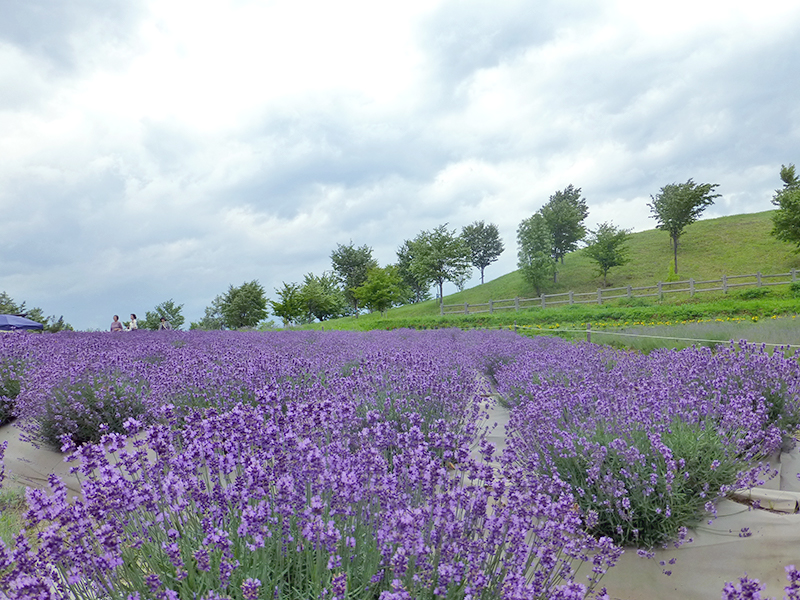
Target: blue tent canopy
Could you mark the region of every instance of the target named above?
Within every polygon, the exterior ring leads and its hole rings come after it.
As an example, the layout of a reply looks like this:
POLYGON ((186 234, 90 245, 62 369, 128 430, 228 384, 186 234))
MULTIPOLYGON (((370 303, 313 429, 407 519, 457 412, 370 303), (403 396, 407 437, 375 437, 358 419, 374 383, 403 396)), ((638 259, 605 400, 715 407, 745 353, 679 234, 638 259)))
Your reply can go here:
POLYGON ((22 317, 14 315, 0 314, 0 330, 10 331, 17 330, 42 330, 43 326, 41 323, 22 317))

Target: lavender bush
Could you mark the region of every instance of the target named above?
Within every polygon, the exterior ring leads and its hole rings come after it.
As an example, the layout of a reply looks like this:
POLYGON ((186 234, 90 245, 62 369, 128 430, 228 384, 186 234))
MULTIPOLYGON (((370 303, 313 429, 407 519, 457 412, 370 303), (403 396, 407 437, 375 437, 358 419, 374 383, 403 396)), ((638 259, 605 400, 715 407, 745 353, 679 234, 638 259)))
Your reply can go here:
POLYGON ((506 332, 396 331, 363 333, 186 333, 119 336, 67 333, 0 340, 0 359, 24 361, 26 372, 13 411, 30 438, 60 443, 72 456, 83 483, 83 497, 69 500, 64 485, 53 477, 50 492, 28 491, 27 532, 18 534, 12 547, 0 546, 0 587, 12 598, 48 597, 53 592, 77 598, 411 598, 602 598, 598 582, 628 542, 648 547, 683 538, 686 524, 730 488, 765 475, 752 464, 776 449, 799 422, 797 362, 747 345, 642 355, 556 340, 529 340, 506 332), (485 441, 487 376, 511 409, 507 449, 498 457, 485 441), (576 569, 588 561, 592 578, 576 581, 576 569))
POLYGON ((685 527, 713 508, 713 501, 734 487, 754 484, 767 472, 753 463, 780 448, 783 438, 797 429, 800 374, 796 360, 744 344, 732 345, 714 353, 708 349, 656 352, 646 356, 583 344, 572 345, 554 340, 542 340, 520 355, 514 363, 498 368, 495 376, 499 390, 514 408, 509 429, 509 450, 526 469, 550 474, 570 484, 583 511, 598 515, 593 528, 599 534, 609 535, 618 543, 650 547, 680 540, 685 527))
MULTIPOLYGON (((184 347, 152 347, 129 354, 129 364, 147 364, 148 402, 155 424, 139 432, 144 423, 130 417, 125 423, 133 439, 107 432, 99 445, 85 444, 74 450, 83 479, 84 497, 69 503, 64 486, 54 478, 51 493, 29 491, 28 525, 41 531, 33 545, 22 534, 0 557, 1 584, 15 597, 31 597, 54 588, 79 598, 177 597, 286 598, 581 598, 591 596, 600 577, 620 553, 609 539, 590 536, 568 486, 504 461, 498 472, 489 467, 493 448, 483 443, 481 460, 470 459, 470 447, 480 439, 480 399, 485 390, 473 367, 484 338, 444 333, 425 335, 400 332, 387 336, 291 336, 280 339, 293 350, 280 355, 265 336, 235 336, 236 344, 215 336, 187 336, 184 347), (247 405, 224 396, 191 409, 153 401, 180 397, 175 374, 184 372, 195 390, 226 389, 223 373, 252 396, 247 405), (584 560, 592 565, 592 580, 574 582, 574 570, 584 560), (193 344, 212 344, 216 351, 193 352, 193 344), (150 358, 136 362, 137 352, 150 358)), ((65 451, 75 446, 64 436, 65 451)))

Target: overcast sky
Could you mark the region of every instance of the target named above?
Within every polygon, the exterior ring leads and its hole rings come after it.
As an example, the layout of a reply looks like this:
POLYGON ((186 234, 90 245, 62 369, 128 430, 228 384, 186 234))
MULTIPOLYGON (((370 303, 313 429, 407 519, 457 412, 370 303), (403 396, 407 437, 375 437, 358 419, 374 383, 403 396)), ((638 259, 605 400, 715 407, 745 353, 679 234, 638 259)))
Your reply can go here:
POLYGON ((800 2, 790 1, 620 1, 316 0, 0 0, 0 292, 64 318, 78 329, 107 328, 113 314, 144 313, 168 298, 182 305, 187 327, 227 287, 258 279, 272 298, 276 287, 331 268, 330 253, 340 244, 370 245, 381 266, 394 261, 401 242, 445 222, 454 230, 481 219, 498 225, 507 250, 487 271, 487 281, 516 269, 516 227, 568 184, 581 188, 590 210, 588 226, 607 221, 637 231, 654 228, 647 204, 663 185, 688 181, 718 183, 721 196, 704 217, 770 210, 781 164, 800 163, 800 2))

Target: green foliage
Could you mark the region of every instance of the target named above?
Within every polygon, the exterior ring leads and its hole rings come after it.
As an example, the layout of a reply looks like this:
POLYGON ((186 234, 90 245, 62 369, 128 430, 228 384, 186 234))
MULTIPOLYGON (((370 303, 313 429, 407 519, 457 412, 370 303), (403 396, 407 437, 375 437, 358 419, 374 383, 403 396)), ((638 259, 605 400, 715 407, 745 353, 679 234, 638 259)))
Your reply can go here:
POLYGON ((566 188, 550 196, 548 203, 543 206, 540 211, 552 235, 552 246, 550 252, 554 259, 563 261, 565 254, 575 250, 579 241, 587 234, 583 223, 588 215, 588 209, 585 198, 581 198, 581 188, 576 188, 571 184, 566 188))
POLYGON ((680 278, 675 271, 674 264, 670 263, 667 276, 664 282, 675 282, 680 281, 680 278))
POLYGON ((183 305, 177 305, 170 299, 159 304, 151 311, 146 312, 144 320, 139 321, 139 325, 141 329, 159 330, 160 320, 162 316, 169 322, 173 329, 180 329, 185 320, 181 313, 183 305))
POLYGON ((737 296, 742 299, 747 300, 758 299, 763 298, 770 295, 770 288, 760 287, 762 288, 754 288, 746 289, 738 293, 737 296))
POLYGON ((331 258, 334 272, 342 285, 345 298, 352 307, 353 312, 357 314, 359 301, 355 293, 355 289, 361 286, 366 282, 368 273, 371 269, 378 267, 378 263, 372 256, 372 248, 366 245, 356 248, 351 240, 348 246, 338 244, 336 250, 331 253, 331 258))
POLYGON ((0 491, 0 540, 8 547, 12 547, 12 540, 23 528, 25 523, 24 519, 24 515, 27 509, 27 503, 25 497, 25 488, 21 487, 3 487, 0 491))
POLYGON ((283 288, 274 290, 280 301, 274 301, 270 300, 273 314, 283 320, 284 328, 300 321, 306 311, 300 286, 295 283, 288 284, 283 281, 283 288))
POLYGON ((553 237, 545 219, 539 212, 531 217, 522 221, 517 229, 518 251, 518 265, 525 280, 536 290, 536 295, 540 294, 545 283, 555 276, 556 262, 552 253, 553 243, 553 237))
POLYGON ((672 240, 675 272, 678 273, 677 256, 678 241, 687 225, 695 222, 706 208, 713 203, 713 199, 721 195, 712 193, 719 184, 695 184, 690 178, 686 183, 678 184, 669 184, 661 188, 660 192, 655 197, 651 196, 653 202, 648 205, 657 224, 657 228, 668 232, 672 240))
POLYGON ((266 306, 267 302, 264 289, 257 280, 243 283, 239 288, 231 285, 223 298, 221 306, 221 312, 224 318, 225 326, 231 329, 248 328, 253 328, 267 316, 266 306))
POLYGON ((771 202, 779 208, 773 215, 773 227, 771 234, 779 240, 791 243, 796 246, 795 252, 800 252, 800 181, 795 172, 794 163, 788 166, 782 165, 780 176, 785 186, 777 191, 771 202))
POLYGON ((191 322, 190 329, 195 330, 220 330, 225 328, 225 319, 222 313, 223 303, 224 301, 223 296, 219 295, 214 298, 211 305, 205 308, 205 315, 199 322, 191 322))
POLYGON ((384 268, 374 268, 369 271, 365 283, 354 290, 354 294, 360 304, 367 307, 371 312, 378 311, 383 314, 391 307, 400 303, 404 300, 403 283, 396 266, 390 265, 384 268))
POLYGON ((38 428, 36 439, 57 450, 62 447, 61 436, 67 434, 76 446, 85 443, 98 443, 103 434, 108 432, 125 433, 123 423, 130 417, 142 417, 146 412, 144 400, 146 389, 144 383, 128 380, 117 373, 97 373, 85 375, 76 381, 66 381, 60 386, 54 388, 48 397, 44 412, 36 417, 38 428))
MULTIPOLYGON (((770 273, 787 273, 793 269, 800 269, 800 256, 789 246, 769 235, 773 210, 697 221, 688 227, 681 241, 683 279, 710 280, 720 278, 721 274, 770 273)), ((661 305, 651 298, 637 298, 632 301, 651 307, 636 317, 622 314, 614 319, 678 319, 695 318, 686 314, 689 308, 701 315, 769 315, 796 311, 796 302, 779 295, 782 288, 774 288, 776 298, 743 303, 731 294, 725 296, 722 292, 698 293, 691 300, 688 294, 666 294, 661 305)), ((653 229, 631 234, 628 244, 632 261, 613 270, 613 277, 616 285, 647 286, 664 280, 666 273, 664 266, 672 263, 672 248, 664 239, 661 230, 653 229)), ((573 317, 573 310, 579 307, 537 308, 516 313, 512 310, 496 311, 490 322, 495 325, 513 325, 515 320, 521 323, 556 323, 605 320, 618 309, 613 306, 623 300, 601 305, 584 305, 585 317, 573 317)), ((534 292, 521 270, 516 270, 485 283, 445 297, 445 304, 475 305, 494 300, 532 297, 534 292)), ((388 327, 397 322, 396 327, 435 323, 439 326, 439 303, 432 301, 421 301, 390 309, 384 319, 378 314, 361 316, 364 322, 358 324, 347 318, 342 326, 348 328, 367 329, 376 327, 374 321, 381 321, 388 327)), ((567 292, 597 292, 596 264, 579 251, 565 255, 564 265, 559 267, 559 282, 547 284, 547 293, 567 292)), ((451 315, 442 319, 460 323, 463 316, 451 315)), ((469 315, 482 320, 489 315, 469 315)), ((471 321, 463 321, 466 327, 472 327, 471 321)))
POLYGON ((403 282, 405 290, 404 295, 404 303, 411 303, 413 304, 426 301, 431 298, 430 291, 431 281, 424 278, 421 278, 411 270, 413 255, 412 241, 406 240, 397 251, 397 266, 398 272, 403 282))
POLYGON ((13 419, 14 404, 13 400, 18 396, 21 390, 20 383, 13 370, 7 370, 3 369, 0 373, 0 427, 13 419))
POLYGON ((337 278, 331 272, 326 272, 319 276, 315 276, 312 272, 306 275, 300 293, 305 315, 309 319, 315 318, 322 321, 341 316, 347 312, 347 302, 338 284, 337 278))
POLYGON ((445 281, 456 283, 468 275, 470 271, 471 250, 466 242, 453 231, 448 230, 446 223, 428 231, 422 231, 410 244, 411 260, 409 270, 419 281, 427 281, 438 285, 440 303, 443 297, 443 285, 445 281))
POLYGON ((498 227, 494 224, 487 225, 482 221, 477 221, 462 228, 461 236, 469 247, 471 252, 471 259, 472 265, 478 268, 481 274, 481 284, 484 284, 484 271, 487 266, 498 259, 504 250, 504 246, 500 238, 498 227))
POLYGON ((584 491, 575 499, 584 514, 595 512, 599 518, 591 530, 594 535, 611 537, 617 544, 652 548, 679 538, 679 530, 691 524, 703 515, 705 505, 721 487, 734 484, 738 472, 737 459, 728 448, 728 444, 712 426, 675 420, 661 436, 662 445, 671 450, 671 457, 654 445, 648 431, 638 430, 628 433, 621 433, 601 422, 595 430, 581 434, 580 441, 583 445, 570 454, 547 448, 540 451, 552 455, 552 467, 573 489, 584 491), (616 487, 608 482, 623 481, 627 493, 620 495, 616 487), (685 466, 671 472, 670 459, 685 466), (631 461, 628 456, 632 447, 641 460, 631 461), (656 480, 649 479, 655 470, 656 480), (711 490, 712 497, 707 497, 707 490, 711 490))
POLYGON ((64 330, 72 331, 73 327, 64 321, 63 316, 57 318, 53 315, 48 317, 45 316, 41 308, 36 307, 30 308, 26 308, 24 300, 21 304, 18 304, 4 291, 0 293, 0 314, 24 315, 27 318, 42 324, 44 326, 43 331, 53 333, 64 330))
POLYGON ((628 247, 626 243, 630 236, 628 230, 620 229, 607 222, 598 225, 597 231, 591 231, 586 247, 582 252, 597 264, 599 274, 603 276, 603 285, 607 286, 607 273, 611 268, 623 265, 630 261, 628 247))

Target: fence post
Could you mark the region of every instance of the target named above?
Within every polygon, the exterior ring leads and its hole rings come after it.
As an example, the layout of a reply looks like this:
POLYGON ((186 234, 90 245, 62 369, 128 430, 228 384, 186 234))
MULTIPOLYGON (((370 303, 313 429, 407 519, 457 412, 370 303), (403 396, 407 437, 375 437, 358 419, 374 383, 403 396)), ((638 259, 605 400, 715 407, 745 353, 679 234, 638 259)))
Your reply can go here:
POLYGON ((520 310, 519 305, 519 297, 515 297, 515 311, 517 312, 520 310))
POLYGON ((468 303, 465 302, 464 307, 464 314, 469 314, 468 307, 468 303))
POLYGON ((491 300, 489 300, 489 310, 490 314, 493 314, 493 301, 491 300))
POLYGON ((722 275, 722 279, 723 293, 727 295, 728 290, 727 277, 726 275, 722 275))
POLYGON ((795 283, 796 281, 796 269, 792 269, 791 272, 792 279, 792 283, 795 283))
POLYGON ((657 286, 659 301, 663 301, 663 297, 662 282, 659 281, 657 286))
POLYGON ((588 323, 587 321, 587 329, 586 338, 588 343, 591 343, 591 323, 588 323))
POLYGON ((569 303, 570 305, 574 304, 573 293, 573 292, 571 289, 569 292, 569 303))
POLYGON ((760 271, 756 273, 757 279, 757 287, 762 287, 762 280, 761 273, 760 271))
POLYGON ((545 308, 546 306, 546 302, 545 295, 543 292, 541 295, 541 304, 542 308, 545 308))
POLYGON ((602 303, 602 288, 598 288, 597 292, 597 296, 598 304, 601 305, 602 303))
POLYGON ((689 282, 690 284, 690 297, 693 297, 695 293, 695 283, 693 278, 690 278, 689 282))
POLYGON ((627 297, 630 298, 632 297, 632 286, 628 285, 627 288, 627 297))

